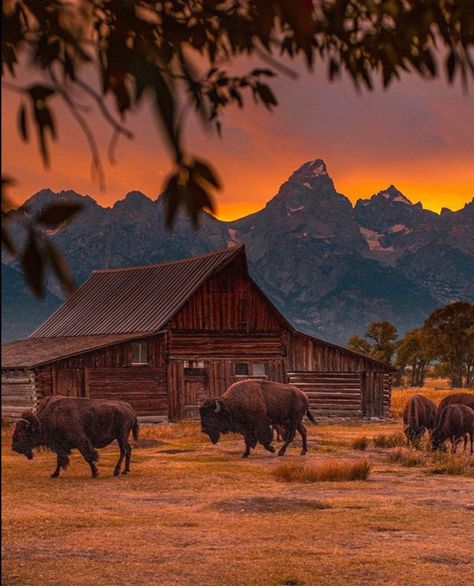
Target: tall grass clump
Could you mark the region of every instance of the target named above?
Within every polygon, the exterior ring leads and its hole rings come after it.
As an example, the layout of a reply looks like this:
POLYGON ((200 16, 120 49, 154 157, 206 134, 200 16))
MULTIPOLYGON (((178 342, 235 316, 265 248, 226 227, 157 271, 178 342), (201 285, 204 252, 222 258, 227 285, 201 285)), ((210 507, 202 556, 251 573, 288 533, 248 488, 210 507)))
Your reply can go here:
POLYGON ((429 474, 438 475, 444 475, 474 477, 474 462, 473 458, 467 455, 444 453, 440 453, 433 456, 432 464, 428 470, 429 474))
POLYGON ((417 452, 404 448, 399 448, 391 452, 388 456, 388 462, 397 463, 403 466, 408 467, 425 466, 427 462, 426 455, 421 452, 417 452))
POLYGON ((352 449, 356 450, 365 451, 367 448, 369 444, 368 438, 364 436, 354 439, 351 445, 352 449))
POLYGON ((296 482, 305 483, 331 481, 346 481, 367 480, 370 470, 370 464, 365 460, 354 463, 334 460, 307 465, 299 464, 284 463, 277 466, 272 472, 273 476, 278 480, 288 482, 296 482))
POLYGON ((406 440, 403 434, 399 433, 388 435, 381 434, 373 437, 373 442, 375 447, 382 448, 391 448, 398 447, 406 445, 406 440))

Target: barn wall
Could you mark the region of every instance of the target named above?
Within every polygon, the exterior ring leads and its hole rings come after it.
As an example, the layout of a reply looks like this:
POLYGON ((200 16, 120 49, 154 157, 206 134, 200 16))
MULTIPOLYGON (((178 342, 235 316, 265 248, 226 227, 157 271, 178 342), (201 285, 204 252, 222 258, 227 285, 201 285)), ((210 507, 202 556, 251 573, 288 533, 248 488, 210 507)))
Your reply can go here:
POLYGON ((322 373, 318 372, 297 372, 289 374, 289 382, 302 390, 308 395, 311 409, 319 417, 341 417, 356 418, 362 415, 361 385, 360 374, 353 372, 322 373))
POLYGON ((249 280, 245 271, 237 261, 208 279, 204 285, 198 290, 169 323, 169 330, 220 331, 234 331, 249 332, 280 331, 281 325, 281 319, 261 291, 249 280))
POLYGON ((1 376, 1 398, 2 418, 13 421, 19 418, 24 410, 29 409, 35 409, 37 401, 35 382, 35 373, 31 370, 3 370, 1 376))
POLYGON ((51 394, 59 394, 70 396, 123 400, 129 402, 140 416, 168 417, 168 398, 166 376, 166 338, 163 334, 122 343, 91 351, 57 361, 53 364, 40 367, 36 370, 37 394, 39 399, 51 394), (149 365, 131 365, 133 342, 148 342, 149 365))

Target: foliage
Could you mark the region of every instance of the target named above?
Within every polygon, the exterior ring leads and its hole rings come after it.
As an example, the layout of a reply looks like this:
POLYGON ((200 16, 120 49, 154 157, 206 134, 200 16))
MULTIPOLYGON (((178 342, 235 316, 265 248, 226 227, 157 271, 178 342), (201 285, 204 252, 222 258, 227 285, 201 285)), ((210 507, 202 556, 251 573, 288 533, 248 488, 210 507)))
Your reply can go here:
POLYGON ((363 337, 357 336, 352 336, 349 340, 348 345, 349 349, 377 360, 391 364, 396 347, 396 342, 398 335, 396 327, 388 321, 382 321, 380 322, 373 322, 369 324, 366 332, 363 337))
POLYGON ((411 368, 411 375, 410 386, 415 387, 423 387, 425 378, 426 368, 434 359, 436 351, 432 344, 432 338, 426 328, 418 328, 407 332, 397 347, 397 357, 396 364, 402 374, 409 364, 411 368))
POLYGON ((283 463, 277 466, 272 473, 276 479, 288 482, 299 482, 304 483, 330 481, 346 481, 367 480, 371 467, 369 463, 365 460, 354 463, 334 460, 306 465, 300 464, 283 463))
POLYGON ((428 334, 429 344, 434 350, 434 357, 443 364, 448 373, 453 387, 469 386, 473 384, 474 366, 474 305, 468 302, 459 301, 447 305, 434 311, 425 322, 424 327, 428 334))
MULTIPOLYGON (((277 99, 267 81, 278 72, 289 72, 275 57, 302 58, 311 70, 318 60, 325 66, 330 81, 344 73, 359 87, 372 88, 377 77, 385 88, 405 71, 427 78, 437 77, 442 69, 450 83, 459 75, 465 85, 474 68, 469 49, 473 42, 474 18, 471 0, 424 0, 420 2, 397 0, 318 1, 266 0, 75 0, 4 0, 2 7, 2 78, 9 77, 3 86, 18 93, 22 98, 18 114, 18 129, 23 140, 30 141, 34 132, 44 165, 50 165, 50 144, 58 134, 54 110, 55 101, 61 100, 83 132, 91 153, 93 174, 103 183, 101 156, 92 129, 87 122, 85 100, 93 103, 112 130, 108 156, 113 163, 118 137, 131 139, 133 135, 124 125, 125 116, 145 101, 152 104, 160 130, 172 155, 174 168, 165 183, 169 226, 182 207, 196 224, 201 210, 213 210, 213 192, 222 186, 211 164, 185 152, 183 139, 186 116, 192 108, 204 124, 211 124, 221 133, 223 110, 230 105, 243 107, 246 94, 271 111, 277 104, 277 99), (258 57, 264 64, 243 74, 230 73, 231 61, 241 57, 258 57), (26 61, 40 78, 23 85, 11 82, 26 61), (92 84, 85 81, 85 72, 97 72, 97 81, 92 84), (444 49, 442 67, 437 59, 437 47, 444 49)), ((29 266, 29 281, 38 295, 43 289, 42 278, 47 264, 58 267, 33 225, 28 253, 24 252, 24 266, 29 266)), ((69 288, 64 270, 56 268, 61 280, 69 288)), ((8 234, 2 231, 2 242, 9 248, 8 234)))

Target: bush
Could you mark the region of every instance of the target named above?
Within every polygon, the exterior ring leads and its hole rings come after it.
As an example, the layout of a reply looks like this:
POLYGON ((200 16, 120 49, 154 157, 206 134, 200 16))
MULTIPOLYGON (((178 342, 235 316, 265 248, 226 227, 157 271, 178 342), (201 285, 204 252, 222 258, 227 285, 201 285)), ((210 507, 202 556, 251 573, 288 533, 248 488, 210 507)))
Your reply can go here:
POLYGON ((406 440, 403 434, 397 433, 398 434, 384 435, 378 435, 373 437, 373 442, 375 447, 384 448, 390 448, 402 446, 406 445, 406 440))
POLYGON ((367 480, 370 470, 370 464, 365 460, 354 463, 332 460, 331 461, 308 465, 296 464, 280 464, 273 470, 272 474, 276 479, 287 482, 300 482, 304 483, 330 481, 344 481, 367 480))
POLYGON ((367 448, 369 443, 368 438, 364 436, 362 437, 357 438, 352 442, 351 447, 356 450, 365 451, 367 448))
POLYGON ((388 456, 388 461, 394 463, 398 463, 403 466, 410 467, 422 466, 426 465, 426 457, 423 453, 417 452, 404 448, 399 448, 391 452, 388 456))

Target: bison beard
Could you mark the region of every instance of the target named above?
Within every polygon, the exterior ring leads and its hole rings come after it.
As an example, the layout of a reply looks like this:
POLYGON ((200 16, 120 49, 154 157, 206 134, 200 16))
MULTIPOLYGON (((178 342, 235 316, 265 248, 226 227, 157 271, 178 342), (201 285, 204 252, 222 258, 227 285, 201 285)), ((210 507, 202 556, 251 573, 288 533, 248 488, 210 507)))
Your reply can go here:
POLYGON ((219 398, 205 401, 200 407, 201 431, 208 435, 213 445, 218 442, 221 434, 232 432, 244 435, 245 447, 242 458, 248 457, 251 449, 259 443, 272 454, 275 450, 271 444, 273 438, 272 425, 278 425, 285 428, 284 443, 279 452, 280 456, 284 455, 289 444, 293 441, 296 429, 301 434, 303 442, 302 456, 307 452, 307 443, 306 432, 302 420, 305 414, 314 422, 308 407, 308 398, 303 392, 291 385, 267 381, 247 380, 235 383, 219 398))
POLYGON ((50 477, 55 478, 59 476, 61 469, 65 469, 69 464, 69 456, 72 449, 78 449, 90 467, 93 478, 99 474, 95 463, 98 459, 97 448, 105 447, 116 439, 120 448, 120 456, 114 470, 115 477, 120 474, 122 462, 125 458, 125 467, 122 474, 130 473, 131 447, 128 442, 130 433, 138 441, 138 423, 135 413, 129 404, 124 402, 53 396, 41 401, 35 416, 32 411, 25 411, 16 425, 13 436, 12 449, 18 453, 23 454, 29 459, 33 458, 32 450, 36 447, 43 447, 57 454, 57 465, 50 477))

